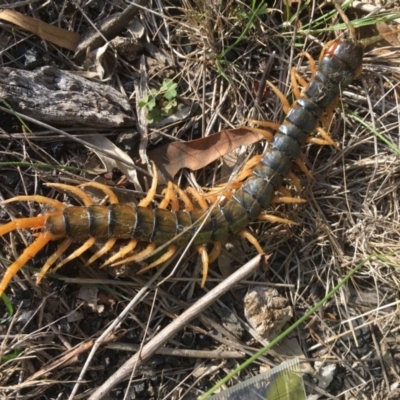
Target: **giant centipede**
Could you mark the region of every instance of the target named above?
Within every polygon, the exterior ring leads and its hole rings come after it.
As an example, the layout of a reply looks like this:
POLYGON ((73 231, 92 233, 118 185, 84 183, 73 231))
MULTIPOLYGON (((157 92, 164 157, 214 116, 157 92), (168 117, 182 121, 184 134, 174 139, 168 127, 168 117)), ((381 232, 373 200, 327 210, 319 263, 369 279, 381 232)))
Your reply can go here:
MULTIPOLYGON (((204 207, 195 210, 183 191, 171 184, 160 206, 152 209, 148 206, 154 196, 157 179, 155 169, 152 188, 148 196, 136 206, 121 204, 109 187, 95 183, 84 184, 101 189, 109 197, 109 205, 95 205, 87 193, 78 187, 53 183, 52 187, 73 193, 83 201, 83 206, 66 206, 61 202, 42 196, 17 196, 3 202, 34 201, 52 206, 56 210, 37 217, 16 219, 0 227, 0 236, 19 229, 41 229, 36 238, 7 269, 0 283, 0 295, 4 293, 10 281, 20 269, 50 241, 64 239, 55 252, 47 261, 39 273, 38 282, 73 242, 85 242, 76 251, 59 263, 54 269, 58 268, 87 250, 99 239, 107 239, 103 247, 90 258, 87 265, 109 251, 118 239, 129 239, 129 242, 103 264, 113 266, 144 258, 162 245, 169 244, 165 253, 143 270, 151 268, 166 261, 173 256, 178 249, 190 244, 196 247, 202 258, 203 268, 202 286, 206 280, 208 266, 219 254, 220 242, 230 234, 244 236, 262 253, 262 249, 255 238, 246 229, 250 223, 259 219, 268 219, 262 211, 270 206, 284 179, 290 174, 293 162, 299 158, 302 147, 307 141, 324 112, 334 104, 341 91, 361 73, 365 45, 379 39, 374 37, 367 41, 357 41, 353 32, 351 39, 335 40, 325 47, 321 56, 318 69, 300 96, 291 107, 284 120, 270 140, 270 144, 264 154, 240 187, 223 203, 211 208, 207 214, 204 207), (187 206, 184 210, 174 207, 167 209, 169 201, 176 197, 176 190, 187 206), (147 244, 144 250, 131 256, 140 241, 147 244), (215 247, 209 255, 205 245, 213 243, 215 247)), ((187 190, 195 197, 194 190, 187 190)))

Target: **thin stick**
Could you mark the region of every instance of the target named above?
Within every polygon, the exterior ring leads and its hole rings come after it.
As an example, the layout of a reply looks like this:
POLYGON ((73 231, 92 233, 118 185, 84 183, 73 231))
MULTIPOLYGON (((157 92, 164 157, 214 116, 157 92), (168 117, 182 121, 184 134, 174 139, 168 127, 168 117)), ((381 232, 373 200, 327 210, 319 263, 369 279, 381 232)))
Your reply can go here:
POLYGON ((80 385, 83 381, 84 376, 96 352, 101 345, 104 341, 111 333, 117 329, 124 320, 127 315, 137 303, 139 303, 150 289, 154 282, 162 273, 168 264, 163 267, 159 268, 152 278, 148 281, 119 315, 107 329, 103 333, 95 342, 91 350, 81 371, 77 381, 70 395, 69 396, 68 400, 73 400, 75 396, 78 391, 80 385))
POLYGON ((255 271, 258 266, 268 260, 269 256, 263 255, 258 255, 247 263, 234 273, 205 295, 177 318, 143 347, 141 352, 137 353, 126 362, 104 383, 90 396, 88 400, 99 400, 104 398, 111 389, 124 380, 140 365, 147 361, 150 357, 174 335, 199 314, 212 304, 217 299, 250 274, 255 271))

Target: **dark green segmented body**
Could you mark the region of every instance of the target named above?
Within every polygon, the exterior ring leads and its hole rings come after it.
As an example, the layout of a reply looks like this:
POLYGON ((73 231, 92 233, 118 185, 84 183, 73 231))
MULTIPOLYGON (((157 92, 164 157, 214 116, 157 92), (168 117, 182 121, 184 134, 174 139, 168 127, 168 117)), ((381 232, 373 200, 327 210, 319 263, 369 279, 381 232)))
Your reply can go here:
POLYGON ((280 188, 283 178, 287 176, 291 168, 292 163, 299 155, 308 135, 315 129, 319 118, 325 109, 333 103, 343 88, 353 81, 361 69, 363 56, 363 46, 359 43, 351 40, 335 41, 328 49, 320 63, 318 71, 303 93, 301 98, 294 103, 284 121, 277 131, 269 147, 258 165, 254 170, 252 175, 235 194, 230 202, 221 208, 221 212, 229 222, 229 226, 232 233, 236 233, 245 228, 249 221, 254 221, 262 210, 269 206, 276 190, 280 188))
POLYGON ((162 209, 151 209, 143 207, 132 207, 121 204, 114 204, 107 206, 70 207, 63 210, 65 232, 59 231, 60 223, 50 216, 46 222, 46 229, 56 237, 70 237, 77 241, 92 237, 134 238, 141 241, 162 244, 172 240, 179 246, 187 245, 196 233, 193 243, 199 245, 225 239, 229 233, 236 234, 246 228, 250 221, 255 221, 262 210, 270 206, 274 194, 281 187, 283 179, 290 171, 292 163, 299 155, 308 135, 314 130, 323 111, 335 101, 341 89, 347 86, 357 75, 361 69, 363 54, 363 45, 351 40, 336 41, 329 47, 320 63, 318 71, 303 93, 301 98, 295 102, 258 165, 240 189, 223 205, 212 210, 211 214, 205 217, 202 210, 174 212, 162 209))

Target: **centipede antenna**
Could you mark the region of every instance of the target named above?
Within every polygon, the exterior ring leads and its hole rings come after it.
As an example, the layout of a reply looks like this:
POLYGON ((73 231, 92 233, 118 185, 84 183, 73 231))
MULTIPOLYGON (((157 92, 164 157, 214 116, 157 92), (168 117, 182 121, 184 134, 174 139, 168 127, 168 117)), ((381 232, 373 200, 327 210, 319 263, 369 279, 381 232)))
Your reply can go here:
POLYGON ((115 193, 107 186, 98 182, 91 181, 80 185, 80 188, 91 187, 96 188, 100 190, 107 196, 108 196, 110 204, 115 204, 119 202, 117 197, 115 193))
POLYGON ((77 187, 65 184, 55 183, 47 183, 46 186, 57 189, 65 190, 66 191, 76 195, 83 202, 85 206, 88 206, 93 205, 93 200, 84 191, 77 187))
POLYGON ((21 201, 33 201, 44 204, 47 204, 59 211, 61 211, 67 207, 64 204, 57 200, 48 198, 44 196, 38 195, 32 195, 28 196, 20 195, 22 196, 17 196, 6 200, 1 203, 3 204, 7 204, 12 202, 21 201))
POLYGON ((400 33, 400 28, 393 30, 385 33, 360 40, 363 46, 367 46, 374 43, 378 42, 378 41, 383 39, 386 37, 396 34, 400 33))

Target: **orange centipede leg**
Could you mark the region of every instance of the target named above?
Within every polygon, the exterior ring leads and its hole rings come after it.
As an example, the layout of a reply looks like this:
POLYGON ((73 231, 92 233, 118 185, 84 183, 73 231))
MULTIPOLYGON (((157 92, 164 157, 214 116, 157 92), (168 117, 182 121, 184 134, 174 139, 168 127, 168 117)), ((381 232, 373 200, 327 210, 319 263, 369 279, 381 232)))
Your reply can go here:
POLYGON ((298 54, 298 57, 305 56, 307 59, 309 63, 312 75, 312 79, 314 77, 317 71, 316 64, 314 59, 311 55, 311 54, 305 51, 303 51, 298 54))
POLYGON ((57 270, 67 263, 83 254, 86 250, 90 249, 95 242, 96 242, 96 238, 89 238, 77 249, 75 251, 65 258, 54 267, 53 272, 57 270))
POLYGON ((323 114, 320 118, 320 120, 325 128, 328 128, 331 124, 334 114, 335 111, 340 101, 339 95, 331 105, 327 107, 327 108, 323 114))
POLYGON ((36 284, 39 284, 40 282, 43 278, 46 273, 57 260, 68 248, 72 243, 72 240, 68 238, 63 241, 57 248, 57 249, 48 259, 39 272, 39 273, 36 279, 36 284))
POLYGON ((264 252, 258 241, 250 232, 246 230, 243 230, 239 232, 238 235, 244 238, 252 244, 260 254, 263 254, 264 252))
POLYGON ((33 243, 26 248, 17 260, 8 267, 0 283, 0 296, 3 294, 8 285, 11 280, 26 263, 30 260, 48 243, 53 240, 54 240, 54 236, 46 232, 40 234, 33 243))
POLYGON ((144 272, 153 268, 167 261, 177 252, 178 248, 176 245, 169 245, 167 251, 156 260, 150 264, 136 272, 139 274, 145 273, 144 272))
POLYGON ((194 206, 192 202, 189 198, 186 193, 175 184, 173 184, 174 189, 175 189, 179 196, 182 201, 184 202, 185 208, 187 211, 191 211, 194 210, 194 206))
POLYGON ((116 242, 117 242, 118 238, 109 238, 103 246, 95 253, 91 256, 89 260, 85 263, 84 267, 88 266, 112 249, 116 242))
POLYGON ((286 224, 291 225, 299 225, 296 222, 288 219, 282 218, 272 215, 261 213, 257 218, 257 220, 262 221, 268 221, 272 223, 286 224))
POLYGON ((304 87, 306 87, 308 84, 304 78, 298 73, 294 67, 291 70, 291 80, 293 87, 293 92, 296 99, 299 99, 301 96, 301 92, 299 87, 299 83, 304 87))
POLYGON ((218 257, 221 251, 222 247, 222 245, 220 241, 216 241, 214 242, 213 243, 213 248, 210 254, 209 255, 209 263, 211 263, 215 261, 218 257))
POLYGON ((156 167, 154 163, 152 163, 153 177, 151 186, 146 197, 142 199, 139 203, 139 206, 144 207, 148 207, 153 200, 156 193, 157 186, 158 182, 158 173, 156 167))
POLYGON ((200 286, 204 287, 206 280, 207 280, 209 263, 209 258, 207 250, 205 246, 199 245, 195 247, 201 257, 202 267, 202 278, 200 286))
POLYGON ((178 211, 179 209, 179 202, 177 197, 173 189, 173 183, 169 181, 166 189, 163 190, 161 194, 165 197, 164 198, 161 202, 160 201, 159 208, 164 209, 166 209, 171 202, 171 210, 174 211, 178 211))
POLYGON ((332 138, 329 134, 329 133, 325 131, 322 127, 316 127, 315 129, 322 137, 328 144, 329 145, 333 146, 337 148, 338 148, 338 145, 332 138))
POLYGON ((206 187, 207 193, 203 194, 210 204, 215 204, 218 200, 219 196, 223 196, 227 198, 231 198, 234 192, 234 190, 239 188, 242 186, 242 182, 240 182, 236 180, 235 182, 230 182, 218 185, 217 184, 215 187, 207 188, 206 187))
POLYGON ((262 155, 256 155, 251 158, 251 159, 246 162, 244 168, 242 169, 254 169, 259 163, 262 158, 262 155))
POLYGON ((199 205, 202 210, 205 211, 209 208, 208 204, 205 199, 204 196, 195 189, 192 187, 190 186, 186 188, 186 190, 196 201, 199 205))
POLYGON ((26 218, 16 219, 4 225, 0 226, 0 237, 8 233, 16 230, 27 229, 38 229, 43 228, 46 218, 46 216, 37 216, 39 217, 26 218))
POLYGON ((112 256, 101 265, 100 268, 102 268, 113 263, 115 261, 123 257, 135 249, 139 241, 135 239, 131 239, 126 245, 121 248, 120 248, 118 252, 112 256))
POLYGON ((301 198, 290 197, 282 196, 276 196, 272 198, 272 203, 277 204, 281 203, 290 204, 295 204, 302 203, 306 202, 306 200, 301 198))
POLYGON ((312 174, 310 170, 308 169, 303 160, 299 157, 293 161, 299 167, 302 172, 306 174, 308 178, 313 179, 314 179, 312 174))
POLYGON ((299 85, 299 81, 298 79, 300 76, 294 67, 292 67, 290 73, 293 92, 295 98, 298 99, 301 97, 301 91, 299 85))
MULTIPOLYGON (((279 128, 281 124, 271 121, 262 121, 250 119, 247 119, 247 122, 253 123, 264 127, 269 128, 275 131, 279 128)), ((271 133, 267 132, 269 138, 269 134, 271 135, 271 139, 274 135, 271 133)), ((262 133, 260 132, 260 134, 264 134, 262 133)), ((272 139, 271 140, 268 141, 272 141, 272 139)), ((262 131, 265 132, 267 131, 262 131)))
POLYGON ((146 248, 138 253, 134 254, 134 255, 119 261, 113 263, 109 266, 113 267, 127 263, 134 261, 138 261, 139 260, 144 259, 150 255, 156 248, 156 244, 152 243, 149 243, 146 248))
POLYGON ((300 193, 302 190, 301 186, 300 181, 295 174, 291 171, 288 174, 288 178, 292 181, 293 185, 298 193, 300 193))
POLYGON ((287 98, 276 86, 269 81, 267 81, 268 86, 269 86, 278 97, 280 100, 282 104, 284 113, 287 115, 291 107, 287 98))
POLYGON ((262 155, 256 155, 246 162, 244 166, 238 176, 236 180, 242 182, 240 181, 244 181, 247 178, 252 174, 254 169, 259 163, 262 158, 262 155))
MULTIPOLYGON (((307 143, 320 145, 321 146, 332 146, 332 143, 327 141, 324 139, 311 136, 310 136, 306 138, 307 143)), ((336 143, 334 146, 337 147, 336 143)))
POLYGON ((278 192, 282 194, 283 196, 288 197, 293 197, 289 190, 289 189, 285 188, 287 187, 281 186, 278 190, 278 192))
POLYGON ((255 166, 256 167, 260 161, 263 155, 256 155, 246 162, 244 166, 240 172, 237 178, 232 182, 225 183, 211 188, 206 188, 207 192, 203 197, 207 198, 210 203, 214 203, 218 200, 214 196, 222 195, 227 198, 231 198, 233 194, 235 189, 239 189, 242 185, 244 180, 250 176, 253 172, 255 166))
MULTIPOLYGON (((271 142, 272 141, 274 136, 273 133, 256 127, 252 127, 246 126, 246 129, 253 132, 261 135, 269 142, 271 142)), ((261 123, 262 121, 251 120, 247 120, 248 122, 257 123, 258 125, 262 125, 261 123)), ((274 127, 276 126, 280 127, 278 126, 280 125, 272 122, 270 123, 274 125, 274 127)))

